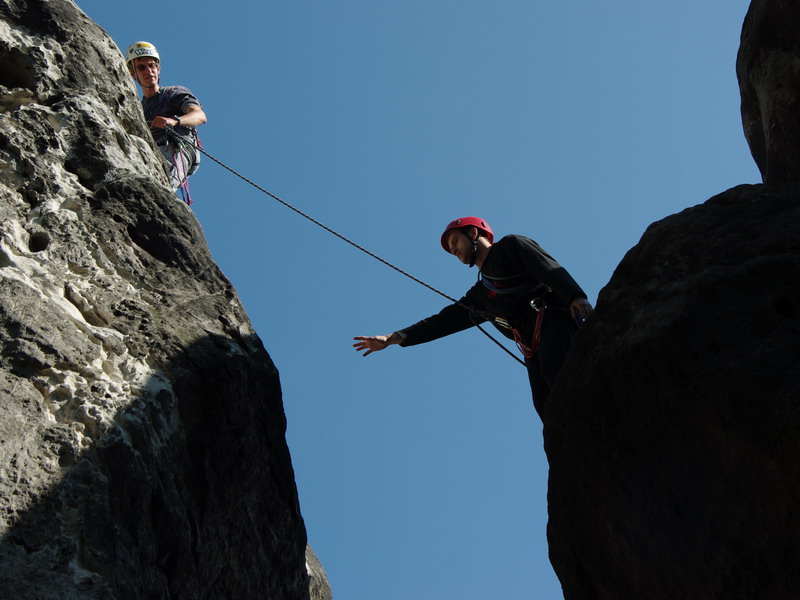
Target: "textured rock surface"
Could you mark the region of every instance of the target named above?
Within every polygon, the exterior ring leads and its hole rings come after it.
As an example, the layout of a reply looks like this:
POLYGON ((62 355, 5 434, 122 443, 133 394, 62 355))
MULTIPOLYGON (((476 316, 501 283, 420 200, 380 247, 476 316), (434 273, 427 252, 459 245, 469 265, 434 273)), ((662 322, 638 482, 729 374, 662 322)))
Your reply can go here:
POLYGON ((797 599, 800 588, 800 383, 800 184, 739 186, 693 208, 654 224, 624 259, 599 297, 596 313, 580 335, 549 402, 545 422, 545 444, 550 465, 548 534, 552 562, 568 599, 797 599))
POLYGON ((800 181, 800 69, 800 3, 788 0, 752 0, 743 27, 737 69, 742 101, 741 107, 745 135, 765 183, 800 181))
POLYGON ((309 587, 311 600, 332 600, 332 592, 329 585, 327 577, 322 565, 309 545, 306 549, 306 568, 309 578, 309 587))
MULTIPOLYGON (((309 598, 305 536, 285 433, 286 426, 276 369, 251 326, 232 287, 213 262, 193 213, 166 188, 162 164, 151 143, 134 90, 118 51, 111 41, 68 0, 0 0, 0 363, 0 598, 272 598, 284 600, 309 598)), ((331 597, 318 562, 311 584, 331 597)))

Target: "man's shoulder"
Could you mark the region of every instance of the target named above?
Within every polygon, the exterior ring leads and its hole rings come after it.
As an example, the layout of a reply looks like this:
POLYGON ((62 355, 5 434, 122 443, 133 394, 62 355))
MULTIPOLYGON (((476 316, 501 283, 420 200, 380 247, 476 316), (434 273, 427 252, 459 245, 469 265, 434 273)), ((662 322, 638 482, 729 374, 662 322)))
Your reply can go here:
POLYGON ((201 106, 200 100, 187 88, 183 86, 168 86, 163 89, 167 103, 175 110, 184 109, 188 106, 193 105, 201 106))
POLYGON ((193 95, 190 89, 184 86, 176 85, 171 86, 167 86, 162 89, 164 93, 171 96, 173 95, 186 94, 193 95))
POLYGON ((496 243, 513 243, 514 240, 524 239, 524 236, 523 236, 516 234, 508 234, 504 236, 496 243))
POLYGON ((500 260, 502 256, 505 259, 516 259, 529 257, 532 255, 541 255, 546 253, 542 247, 534 240, 526 236, 515 234, 510 234, 503 237, 492 245, 492 249, 497 249, 494 253, 495 259, 500 260))
POLYGON ((528 237, 516 234, 509 234, 504 236, 493 244, 494 245, 502 247, 523 246, 531 244, 531 243, 536 244, 535 241, 528 237))

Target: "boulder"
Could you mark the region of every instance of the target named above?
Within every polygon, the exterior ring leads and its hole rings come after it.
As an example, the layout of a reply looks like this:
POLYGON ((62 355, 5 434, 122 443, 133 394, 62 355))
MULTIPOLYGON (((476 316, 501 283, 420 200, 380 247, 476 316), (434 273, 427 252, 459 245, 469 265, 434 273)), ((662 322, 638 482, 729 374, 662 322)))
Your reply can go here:
POLYGON ((547 405, 544 420, 545 445, 550 467, 548 500, 550 557, 568 600, 607 599, 795 599, 800 588, 800 460, 800 184, 742 185, 652 225, 621 263, 599 297, 595 313, 580 332, 547 405))

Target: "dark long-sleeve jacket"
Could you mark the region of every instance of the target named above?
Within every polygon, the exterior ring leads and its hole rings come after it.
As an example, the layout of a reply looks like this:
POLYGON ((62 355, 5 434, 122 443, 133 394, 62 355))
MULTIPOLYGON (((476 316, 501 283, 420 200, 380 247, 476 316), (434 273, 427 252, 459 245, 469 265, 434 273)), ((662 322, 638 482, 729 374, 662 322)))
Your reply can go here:
MULTIPOLYGON (((479 281, 456 303, 449 305, 438 313, 399 331, 406 339, 400 346, 412 346, 437 339, 487 321, 493 315, 503 318, 527 340, 532 335, 535 311, 529 306, 532 299, 543 298, 549 309, 568 309, 570 303, 578 297, 586 298, 586 294, 564 268, 532 239, 516 235, 508 235, 493 244, 482 265, 479 281)), ((506 328, 497 327, 506 337, 513 337, 506 328)))

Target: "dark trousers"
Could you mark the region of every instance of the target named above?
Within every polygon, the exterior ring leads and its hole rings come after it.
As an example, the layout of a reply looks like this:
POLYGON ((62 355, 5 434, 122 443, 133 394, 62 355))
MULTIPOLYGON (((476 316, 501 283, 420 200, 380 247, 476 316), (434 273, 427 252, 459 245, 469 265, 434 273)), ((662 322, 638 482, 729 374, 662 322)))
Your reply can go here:
POLYGON ((525 359, 532 393, 534 408, 541 418, 543 414, 544 405, 557 376, 563 362, 567 355, 577 331, 577 323, 567 311, 560 309, 546 309, 542 324, 540 344, 538 351, 530 358, 525 359))

